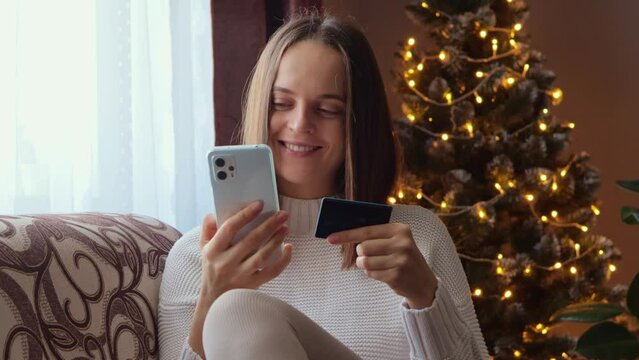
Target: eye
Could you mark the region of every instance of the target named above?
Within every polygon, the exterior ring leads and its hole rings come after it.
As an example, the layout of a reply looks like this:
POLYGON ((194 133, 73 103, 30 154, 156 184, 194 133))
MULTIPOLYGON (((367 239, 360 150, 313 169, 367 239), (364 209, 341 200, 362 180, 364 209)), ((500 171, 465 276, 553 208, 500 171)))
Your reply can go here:
POLYGON ((342 115, 343 112, 340 110, 331 109, 325 108, 319 108, 319 112, 325 115, 330 116, 337 116, 342 115))
POLYGON ((292 105, 290 103, 282 101, 278 101, 276 100, 272 102, 271 106, 273 110, 285 110, 289 109, 292 105))

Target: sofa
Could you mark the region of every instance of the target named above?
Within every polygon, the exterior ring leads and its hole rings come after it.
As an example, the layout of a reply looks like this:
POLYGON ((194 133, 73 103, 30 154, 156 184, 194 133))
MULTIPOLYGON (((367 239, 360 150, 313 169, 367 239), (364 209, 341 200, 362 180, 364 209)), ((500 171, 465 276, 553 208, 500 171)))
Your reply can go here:
POLYGON ((159 357, 157 310, 160 284, 166 257, 173 244, 181 235, 177 230, 153 218, 129 214, 91 213, 76 214, 0 216, 0 356, 4 359, 155 359, 159 357))

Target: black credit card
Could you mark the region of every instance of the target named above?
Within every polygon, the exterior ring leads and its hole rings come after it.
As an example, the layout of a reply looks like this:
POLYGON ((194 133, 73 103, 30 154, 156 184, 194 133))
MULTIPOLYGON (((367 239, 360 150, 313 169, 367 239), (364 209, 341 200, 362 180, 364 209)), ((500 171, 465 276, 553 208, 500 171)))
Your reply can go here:
POLYGON ((384 224, 389 222, 392 210, 391 205, 368 202, 339 199, 337 198, 323 197, 321 203, 318 218, 316 224, 315 237, 322 238, 327 238, 330 234, 341 231, 372 225, 384 224))

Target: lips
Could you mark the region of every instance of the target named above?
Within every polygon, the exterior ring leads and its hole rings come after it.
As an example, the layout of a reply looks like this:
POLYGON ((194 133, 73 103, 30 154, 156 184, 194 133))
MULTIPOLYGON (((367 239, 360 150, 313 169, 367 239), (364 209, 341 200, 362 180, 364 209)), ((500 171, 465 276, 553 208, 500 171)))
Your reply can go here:
POLYGON ((322 148, 320 146, 316 146, 299 142, 290 142, 278 141, 288 152, 298 154, 308 154, 313 153, 322 148))

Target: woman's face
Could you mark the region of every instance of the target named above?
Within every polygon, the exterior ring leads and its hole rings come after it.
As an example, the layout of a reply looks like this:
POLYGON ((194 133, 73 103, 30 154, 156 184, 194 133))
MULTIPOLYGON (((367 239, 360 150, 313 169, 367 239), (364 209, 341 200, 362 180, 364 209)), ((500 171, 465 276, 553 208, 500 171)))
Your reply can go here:
POLYGON ((279 192, 284 195, 300 198, 316 198, 335 193, 335 176, 345 159, 346 73, 343 57, 340 53, 318 42, 312 41, 302 41, 291 46, 283 55, 278 69, 271 96, 269 127, 269 145, 273 151, 276 174, 279 192))

